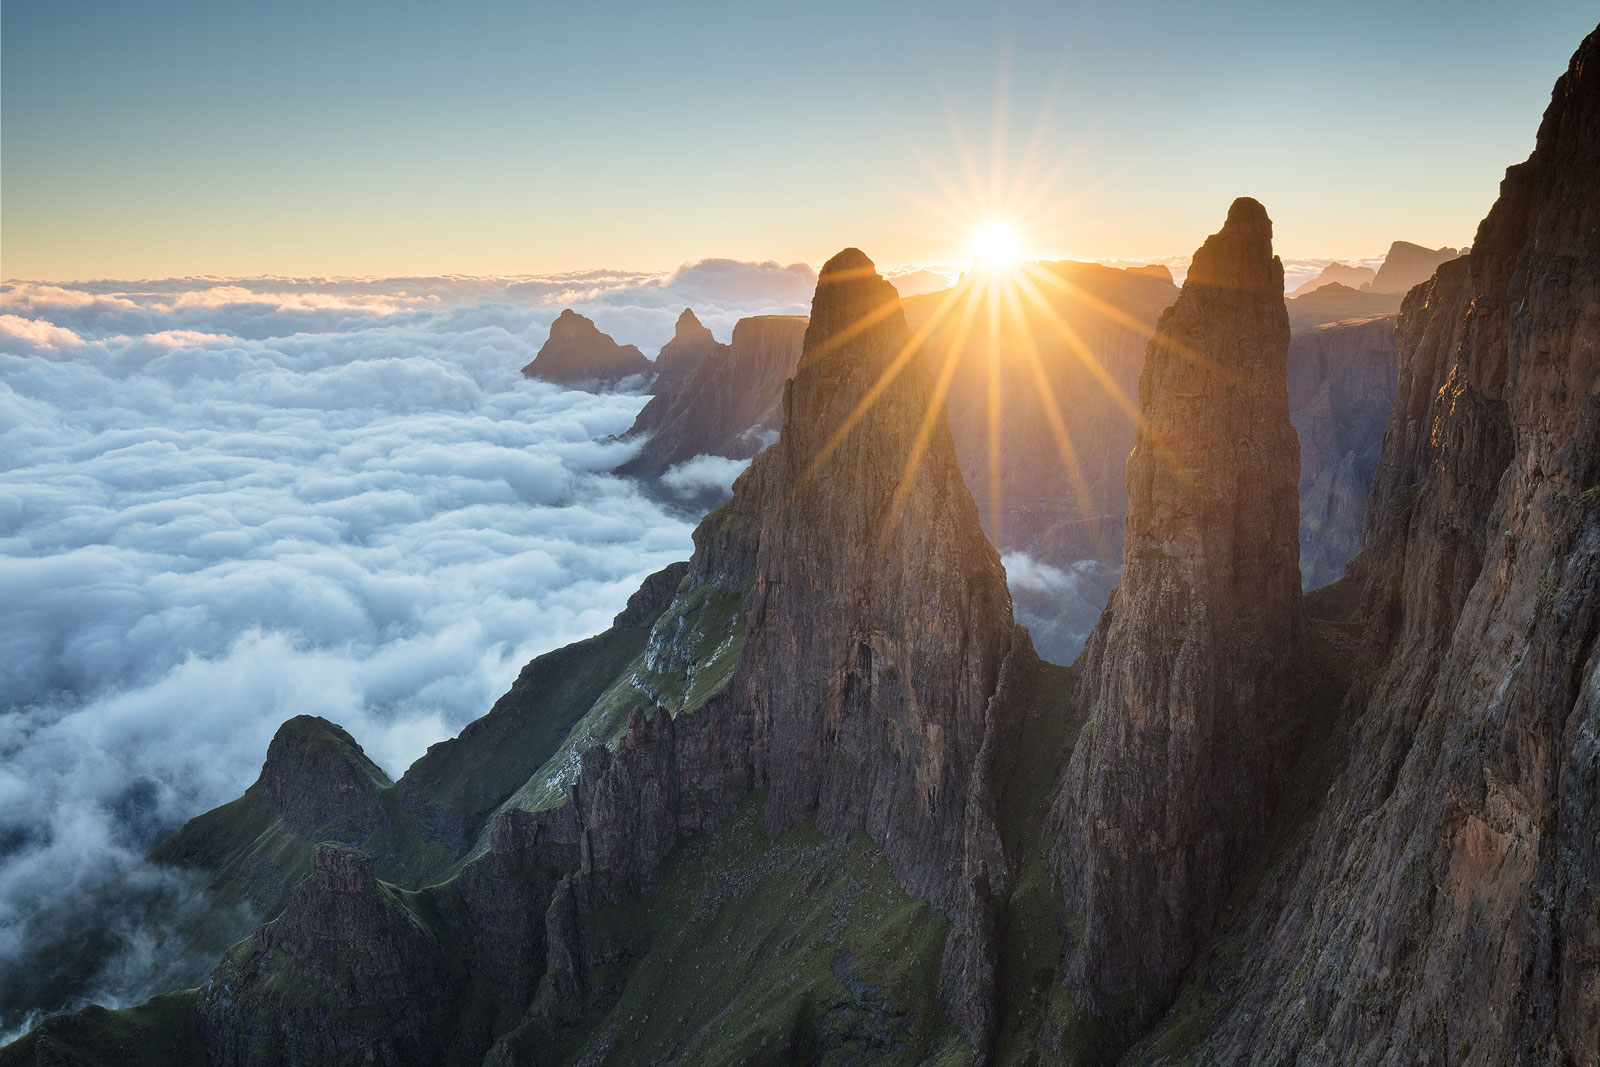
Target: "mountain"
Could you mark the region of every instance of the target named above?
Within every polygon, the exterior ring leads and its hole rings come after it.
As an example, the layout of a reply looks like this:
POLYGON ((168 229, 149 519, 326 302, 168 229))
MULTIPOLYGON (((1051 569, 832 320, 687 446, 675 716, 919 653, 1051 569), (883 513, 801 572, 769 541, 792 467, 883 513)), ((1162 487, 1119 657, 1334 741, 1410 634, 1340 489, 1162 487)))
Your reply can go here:
POLYGON ((1309 591, 1337 580, 1359 549, 1368 493, 1380 458, 1386 421, 1393 402, 1398 374, 1394 316, 1383 316, 1296 330, 1291 336, 1287 359, 1290 416, 1300 443, 1299 512, 1300 567, 1303 587, 1309 591))
POLYGON ((620 474, 656 479, 671 468, 702 454, 747 459, 775 440, 781 424, 781 399, 785 382, 792 376, 799 360, 807 323, 805 316, 766 316, 744 318, 735 325, 730 345, 716 347, 682 378, 657 389, 656 395, 643 407, 625 438, 649 437, 649 443, 617 470, 620 474))
POLYGON ((592 386, 615 387, 637 376, 642 384, 653 374, 654 366, 634 345, 621 346, 597 328, 592 321, 568 308, 562 311, 551 327, 549 336, 532 362, 521 369, 524 376, 571 386, 592 386))
POLYGON ((1055 803, 1061 828, 1052 860, 1077 926, 1066 953, 1063 977, 1073 1004, 1096 1026, 1129 1038, 1158 1019, 1213 926, 1248 857, 1262 844, 1296 746, 1307 624, 1301 600, 1297 534, 1298 445, 1289 417, 1285 380, 1290 331, 1282 297, 1282 264, 1272 251, 1270 220, 1260 203, 1245 197, 1233 203, 1224 226, 1197 250, 1179 298, 1158 322, 1140 377, 1140 429, 1126 468, 1129 498, 1121 583, 1075 666, 1086 722, 1055 803))
POLYGON ((1314 278, 1298 287, 1288 294, 1291 299, 1303 296, 1332 283, 1337 283, 1352 289, 1360 290, 1372 283, 1378 273, 1371 268, 1352 266, 1339 262, 1335 262, 1328 265, 1314 278))
POLYGON ((655 379, 651 387, 658 393, 687 376, 705 359, 727 348, 715 340, 710 330, 704 327, 691 309, 685 308, 677 321, 673 338, 661 348, 654 364, 655 379))
POLYGON ((1399 372, 1358 554, 1337 584, 1301 593, 1289 374, 1331 379, 1330 361, 1366 342, 1320 337, 1297 365, 1268 214, 1255 200, 1237 200, 1149 338, 1140 378, 1121 584, 1071 671, 1040 663, 1012 614, 999 556, 984 537, 938 397, 942 367, 924 358, 892 289, 854 248, 823 268, 776 443, 755 457, 728 501, 697 526, 693 557, 650 577, 606 632, 535 660, 491 712, 390 782, 336 725, 304 716, 285 723, 246 796, 191 822, 159 854, 212 881, 224 911, 261 886, 255 923, 195 987, 116 1012, 93 1008, 49 1019, 0 1053, 0 1064, 636 1064, 675 1063, 1103 1065, 1594 1064, 1600 1054, 1600 228, 1600 28, 1559 79, 1528 162, 1511 168, 1470 252, 1406 295, 1395 333, 1399 372))
POLYGON ((1401 294, 1372 292, 1354 289, 1336 282, 1319 287, 1312 292, 1286 300, 1291 327, 1298 330, 1341 321, 1394 314, 1399 311, 1402 298, 1401 294))
POLYGON ((1459 250, 1449 247, 1431 249, 1404 241, 1394 241, 1370 286, 1371 292, 1404 294, 1416 285, 1426 282, 1441 264, 1457 258, 1461 254, 1459 250))
POLYGON ((1351 632, 1363 632, 1355 684, 1339 711, 1331 745, 1307 794, 1318 798, 1248 900, 1241 904, 1190 982, 1187 1008, 1207 1019, 1187 1044, 1194 1059, 1243 1064, 1311 1062, 1593 1063, 1600 1047, 1600 934, 1595 871, 1600 868, 1600 639, 1600 325, 1600 36, 1600 29, 1584 40, 1555 89, 1528 161, 1510 168, 1466 258, 1442 265, 1429 283, 1408 293, 1399 322, 1400 382, 1369 504, 1349 615, 1351 632))

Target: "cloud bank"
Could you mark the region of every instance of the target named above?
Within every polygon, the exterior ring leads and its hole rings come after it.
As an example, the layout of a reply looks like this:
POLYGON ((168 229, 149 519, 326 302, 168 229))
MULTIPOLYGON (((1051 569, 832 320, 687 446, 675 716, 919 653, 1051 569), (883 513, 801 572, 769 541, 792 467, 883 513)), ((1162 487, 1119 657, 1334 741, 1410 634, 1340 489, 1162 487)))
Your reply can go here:
MULTIPOLYGON (((49 900, 123 872, 182 820, 236 796, 253 780, 275 728, 301 712, 340 721, 391 775, 486 710, 533 655, 603 629, 646 573, 689 555, 691 524, 609 473, 631 447, 602 440, 629 427, 646 397, 576 392, 520 378, 562 306, 573 305, 625 341, 658 349, 683 306, 694 306, 724 337, 743 314, 803 310, 815 277, 809 267, 712 261, 660 276, 605 272, 540 279, 189 279, 0 287, 0 818, 0 969, 48 967, 49 959, 28 959, 27 923, 49 900)), ((148 941, 132 924, 116 940, 99 998, 117 1004, 155 991, 148 941)), ((0 1003, 0 1032, 31 1009, 63 1005, 0 1003)), ((685 471, 686 482, 732 478, 721 469, 685 471)))

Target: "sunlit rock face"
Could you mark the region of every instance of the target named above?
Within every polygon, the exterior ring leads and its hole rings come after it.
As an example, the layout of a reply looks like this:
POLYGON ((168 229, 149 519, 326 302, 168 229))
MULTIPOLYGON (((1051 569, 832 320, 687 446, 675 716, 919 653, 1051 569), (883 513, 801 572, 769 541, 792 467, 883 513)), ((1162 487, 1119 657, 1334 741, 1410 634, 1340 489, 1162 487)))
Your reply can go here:
POLYGON ((601 332, 591 320, 568 308, 552 324, 549 337, 532 362, 521 370, 524 376, 572 386, 615 386, 636 377, 641 386, 653 374, 653 365, 636 347, 619 345, 608 335, 601 332))
POLYGON ((1239 1064, 1311 1063, 1594 1064, 1600 1043, 1600 932, 1596 871, 1600 869, 1600 319, 1600 35, 1583 42, 1554 91, 1529 160, 1511 168, 1467 258, 1448 263, 1407 296, 1399 327, 1400 383, 1369 505, 1360 574, 1370 673, 1361 675, 1340 720, 1346 734, 1316 818, 1231 932, 1232 960, 1212 984, 1228 992, 1195 1059, 1239 1064))
POLYGON ((1079 931, 1067 946, 1062 979, 1079 1008, 1119 1033, 1132 1034, 1164 1008, 1238 877, 1240 864, 1264 835, 1293 746, 1297 715, 1291 699, 1291 672, 1304 640, 1297 539, 1298 443, 1289 419, 1284 373, 1289 327, 1282 297, 1282 267, 1271 247, 1272 224, 1260 203, 1244 197, 1233 204, 1224 227, 1200 247, 1177 302, 1162 316, 1146 356, 1138 397, 1142 422, 1126 471, 1129 501, 1121 584, 1077 663, 1078 698, 1090 715, 1064 777, 1055 812, 1061 829, 1053 860, 1079 931))
POLYGON ((760 541, 750 605, 752 625, 743 668, 768 795, 765 820, 771 829, 792 825, 813 812, 829 832, 863 828, 879 843, 912 892, 925 896, 949 882, 947 862, 957 854, 966 778, 983 738, 985 710, 1012 636, 1010 601, 998 555, 984 537, 926 368, 911 347, 896 293, 861 252, 850 248, 831 259, 822 271, 799 366, 784 395, 784 429, 778 445, 758 458, 735 492, 760 499, 760 541))
POLYGON ((677 321, 673 338, 661 348, 654 365, 655 380, 652 388, 658 393, 689 375, 702 361, 727 347, 717 343, 710 330, 703 325, 691 309, 685 308, 677 321))

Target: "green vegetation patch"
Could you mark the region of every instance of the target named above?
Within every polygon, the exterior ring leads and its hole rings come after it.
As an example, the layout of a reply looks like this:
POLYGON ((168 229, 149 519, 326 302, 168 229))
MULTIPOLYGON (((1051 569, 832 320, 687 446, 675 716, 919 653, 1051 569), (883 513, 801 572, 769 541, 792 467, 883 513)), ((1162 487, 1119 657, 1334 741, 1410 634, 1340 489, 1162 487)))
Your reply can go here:
POLYGON ((865 836, 826 838, 811 823, 770 840, 756 827, 757 798, 752 798, 719 830, 689 839, 667 860, 657 890, 595 914, 585 923, 586 952, 602 962, 588 971, 584 1019, 561 1035, 553 1056, 546 1035, 530 1026, 507 1040, 543 1051, 539 1061, 623 1065, 675 1062, 710 1063, 911 1064, 968 1062, 967 1046, 936 1007, 936 981, 949 923, 925 904, 908 898, 865 836))
POLYGON ((52 1017, 21 1039, 0 1050, 0 1067, 29 1067, 47 1062, 65 1067, 104 1067, 113 1063, 121 1067, 204 1067, 206 1061, 200 1036, 194 989, 159 996, 134 1007, 112 1011, 95 1005, 71 1014, 52 1017))

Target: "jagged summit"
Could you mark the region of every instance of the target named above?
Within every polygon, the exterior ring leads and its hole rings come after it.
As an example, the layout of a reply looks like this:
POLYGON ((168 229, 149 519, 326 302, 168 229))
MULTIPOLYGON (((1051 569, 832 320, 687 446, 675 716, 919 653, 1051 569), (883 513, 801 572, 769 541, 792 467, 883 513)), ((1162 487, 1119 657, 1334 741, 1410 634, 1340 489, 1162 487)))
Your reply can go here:
POLYGON ((685 308, 677 320, 673 338, 661 348, 654 365, 656 377, 652 387, 657 394, 686 377, 703 361, 728 347, 719 343, 690 308, 685 308))
POLYGON ((600 331, 592 321, 567 307, 552 324, 549 337, 533 361, 521 369, 524 376, 569 385, 591 384, 613 386, 638 375, 642 381, 652 373, 652 364, 634 345, 618 345, 609 335, 600 331))
POLYGON ((256 786, 267 800, 298 833, 358 842, 386 823, 387 816, 378 798, 379 790, 392 784, 386 774, 364 754, 362 748, 343 728, 321 717, 302 715, 289 719, 280 727, 271 742, 256 786))

